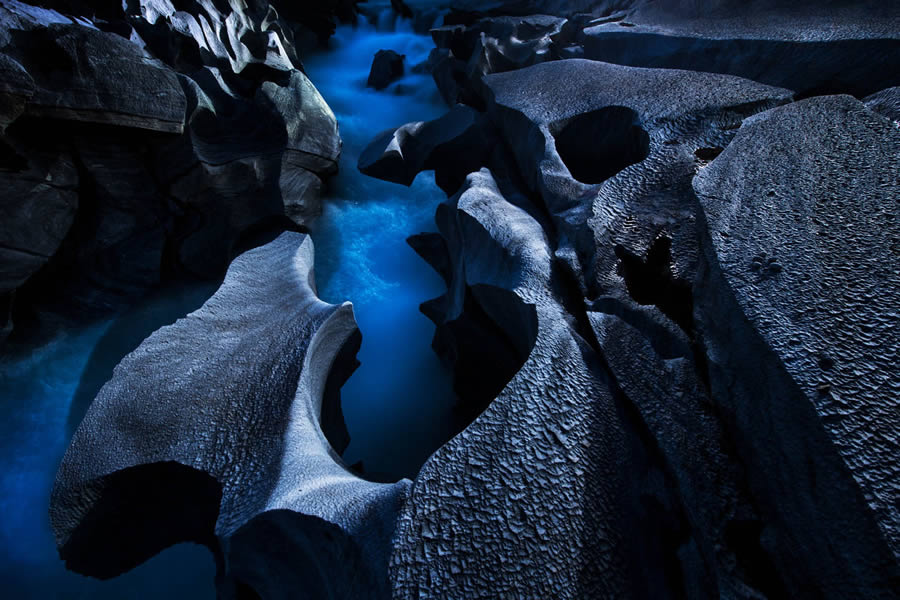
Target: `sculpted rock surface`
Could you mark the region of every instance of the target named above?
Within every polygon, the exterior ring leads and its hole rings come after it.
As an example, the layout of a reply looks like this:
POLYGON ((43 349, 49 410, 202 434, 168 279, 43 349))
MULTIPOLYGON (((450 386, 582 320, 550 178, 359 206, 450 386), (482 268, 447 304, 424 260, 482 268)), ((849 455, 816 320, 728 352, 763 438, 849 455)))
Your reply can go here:
POLYGON ((26 110, 28 116, 100 123, 172 133, 182 133, 184 124, 185 98, 175 73, 160 62, 145 55, 140 48, 126 39, 86 27, 53 24, 45 28, 36 28, 26 32, 11 31, 12 40, 5 50, 21 64, 34 82, 34 91, 29 97, 26 110))
POLYGON ((269 575, 283 562, 286 590, 292 581, 306 589, 322 588, 343 597, 384 597, 390 533, 408 482, 387 485, 364 482, 346 470, 338 455, 347 442, 336 391, 355 366, 353 357, 360 340, 350 305, 334 306, 319 301, 312 286, 312 242, 305 234, 285 233, 270 243, 236 258, 221 288, 201 309, 156 332, 118 366, 111 381, 101 391, 75 435, 58 474, 52 498, 51 519, 61 554, 71 570, 100 577, 113 577, 176 542, 193 541, 210 546, 220 567, 220 594, 231 598, 235 587, 248 586, 260 593, 280 582, 269 575), (274 527, 292 550, 265 560, 274 527))
MULTIPOLYGON (((154 335, 123 361, 88 413, 59 471, 51 515, 61 552, 75 571, 106 577, 121 573, 175 541, 198 540, 216 554, 222 598, 293 598, 297 592, 340 598, 726 598, 895 599, 900 579, 898 305, 896 206, 900 150, 896 111, 897 18, 890 3, 800 2, 789 9, 767 0, 748 8, 735 0, 666 3, 653 0, 543 3, 554 16, 528 15, 535 2, 461 3, 433 33, 432 75, 452 109, 443 117, 382 132, 357 164, 364 173, 407 185, 425 169, 451 197, 436 210, 437 233, 416 234, 408 242, 445 279, 447 292, 420 307, 436 326, 432 347, 451 369, 464 430, 433 454, 413 482, 377 485, 351 475, 337 456, 347 441, 338 399, 360 341, 350 307, 324 304, 314 296, 310 239, 291 232, 236 259, 221 289, 202 309, 154 335)), ((313 209, 305 200, 335 166, 339 149, 333 117, 302 72, 271 10, 226 10, 218 3, 175 7, 145 2, 146 14, 129 31, 176 73, 186 104, 183 135, 130 127, 118 146, 80 128, 73 150, 28 147, 29 103, 43 85, 17 54, 1 53, 4 170, 21 188, 50 174, 61 182, 39 211, 52 225, 43 237, 8 242, 50 248, 8 278, 11 291, 65 234, 70 200, 81 206, 85 179, 104 208, 127 196, 147 233, 136 257, 120 254, 138 279, 142 256, 171 257, 186 270, 200 270, 230 249, 235 232, 253 228, 258 211, 302 221, 313 209), (166 195, 182 212, 173 222, 151 199, 154 182, 166 181, 166 195), (283 196, 262 194, 266 209, 241 210, 240 198, 277 187, 283 196), (149 134, 153 168, 131 172, 149 134), (234 211, 215 211, 221 197, 234 211)), ((117 229, 104 222, 96 239, 115 247, 117 229)), ((409 0, 394 9, 422 11, 422 3, 409 0)))
POLYGON ((900 516, 896 509, 900 478, 898 393, 896 308, 898 301, 896 200, 900 191, 897 178, 900 138, 896 125, 848 96, 811 99, 767 112, 745 123, 732 144, 693 181, 703 209, 705 270, 699 281, 697 312, 710 347, 710 384, 715 399, 740 437, 739 449, 748 467, 751 483, 767 497, 795 558, 809 561, 817 580, 840 596, 891 597, 900 551, 900 516), (847 581, 850 566, 859 580, 847 581), (726 311, 742 316, 723 318, 726 311))
MULTIPOLYGON (((413 484, 407 511, 400 520, 392 574, 406 598, 443 588, 465 597, 496 592, 533 597, 665 596, 675 589, 701 590, 712 597, 889 597, 897 574, 897 512, 885 502, 896 495, 896 393, 890 379, 890 352, 866 359, 875 349, 897 347, 889 332, 892 274, 874 269, 851 298, 879 298, 870 311, 855 314, 874 323, 851 327, 837 298, 832 311, 814 289, 791 285, 747 313, 739 290, 753 275, 739 275, 733 284, 713 275, 719 247, 744 249, 741 241, 755 232, 769 239, 796 239, 759 211, 752 217, 748 198, 793 197, 826 197, 865 198, 853 231, 871 231, 869 220, 892 224, 885 199, 895 196, 896 125, 847 96, 791 103, 793 93, 732 76, 673 70, 642 69, 581 60, 557 61, 486 77, 481 90, 487 118, 483 127, 499 137, 502 148, 480 158, 493 171, 470 175, 465 187, 436 215, 441 237, 421 235, 410 242, 448 281, 448 294, 421 307, 438 325, 434 347, 454 368, 456 390, 473 415, 474 423, 432 457, 413 484), (564 526, 528 503, 543 485, 539 468, 553 452, 528 438, 546 426, 535 416, 553 411, 571 441, 584 426, 592 443, 612 439, 629 466, 644 465, 649 481, 615 487, 616 460, 601 450, 589 462, 609 485, 597 490, 587 474, 582 505, 594 507, 591 516, 565 506, 566 492, 538 501, 570 515, 564 526), (615 558, 639 553, 649 562, 639 584, 630 566, 587 550, 562 562, 583 570, 578 583, 521 570, 522 556, 533 556, 552 540, 555 525, 570 538, 585 539, 579 529, 603 531, 615 558), (856 383, 826 412, 809 401, 832 387, 815 379, 816 369, 837 370, 834 350, 848 344, 845 372, 873 378, 871 384, 856 383), (807 331, 835 331, 834 338, 816 335, 812 358, 785 375, 781 365, 805 345, 792 346, 792 322, 807 314, 820 320, 807 331), (602 435, 582 412, 568 419, 569 380, 590 399, 591 411, 607 405, 602 435), (620 512, 603 512, 631 493, 646 494, 635 506, 649 507, 637 526, 620 512), (547 329, 582 340, 577 359, 547 337, 547 329), (708 232, 700 207, 747 234, 708 232), (754 314, 771 306, 780 312, 761 316, 760 326, 782 327, 754 344, 754 314), (531 329, 519 303, 535 306, 538 335, 521 340, 531 329), (423 557, 410 558, 419 538, 434 540, 423 557), (515 495, 519 474, 528 474, 527 496, 515 495), (826 502, 800 479, 831 490, 826 502), (560 401, 553 407, 531 407, 540 397, 560 401), (481 580, 471 574, 486 571, 505 575, 481 580), (839 179, 865 172, 851 187, 839 179), (806 396, 790 391, 808 379, 806 396), (526 458, 529 448, 540 448, 540 459, 526 458), (782 344, 792 355, 773 355, 782 344), (733 205, 713 200, 724 193, 733 205), (819 524, 815 513, 833 515, 819 524), (603 576, 589 574, 599 563, 603 576)), ((869 237, 834 253, 833 268, 875 261, 890 271, 890 225, 878 240, 869 237)), ((437 122, 407 126, 373 144, 374 150, 390 139, 402 168, 422 168, 408 137, 437 122)), ((777 280, 786 264, 769 256, 740 256, 763 283, 777 280)), ((785 227, 824 210, 800 200, 799 212, 777 217, 785 227)), ((556 482, 586 462, 554 462, 556 482)), ((848 208, 836 200, 835 213, 820 218, 835 228, 848 208)), ((805 282, 815 282, 815 268, 798 268, 805 282)), ((797 248, 796 257, 815 256, 814 248, 797 248)))
POLYGON ((360 157, 358 167, 362 173, 385 180, 410 186, 419 172, 426 170, 435 170, 436 183, 448 194, 452 194, 460 187, 466 175, 481 166, 490 152, 492 133, 483 116, 468 106, 458 105, 443 117, 431 122, 410 123, 397 129, 384 132, 367 147, 360 157))
POLYGON ((898 83, 900 60, 900 9, 893 3, 840 2, 802 3, 797 6, 771 4, 760 6, 730 1, 698 3, 695 10, 674 10, 664 2, 649 3, 628 14, 627 20, 598 24, 584 29, 585 58, 636 66, 689 69, 737 75, 772 85, 789 88, 801 94, 832 93, 850 93, 863 96, 898 83))

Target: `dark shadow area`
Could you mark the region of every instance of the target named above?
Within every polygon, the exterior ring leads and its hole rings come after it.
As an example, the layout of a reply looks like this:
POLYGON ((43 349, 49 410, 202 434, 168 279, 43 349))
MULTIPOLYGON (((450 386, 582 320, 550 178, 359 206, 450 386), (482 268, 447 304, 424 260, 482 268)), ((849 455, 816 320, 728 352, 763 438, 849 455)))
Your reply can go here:
POLYGON ((214 532, 222 494, 221 485, 209 474, 175 462, 160 462, 124 469, 92 482, 88 488, 69 493, 93 500, 85 515, 77 514, 68 502, 52 502, 58 511, 51 517, 58 529, 70 519, 77 520, 77 525, 60 549, 60 555, 70 570, 102 579, 115 577, 137 566, 166 548, 181 542, 193 542, 205 545, 216 553, 217 549, 214 532), (64 505, 66 512, 60 513, 64 505))
POLYGON ((729 38, 727 30, 714 30, 706 37, 679 36, 648 32, 620 31, 587 36, 585 42, 585 58, 635 67, 681 69, 735 75, 763 83, 796 91, 799 98, 835 93, 848 94, 861 98, 886 88, 900 84, 900 39, 838 39, 826 41, 790 41, 771 39, 729 38))
POLYGON ((384 571, 376 573, 370 558, 364 555, 359 543, 338 526, 315 516, 303 514, 289 510, 271 510, 258 515, 239 528, 231 538, 228 553, 228 579, 220 584, 219 597, 240 600, 254 600, 258 598, 288 598, 295 594, 299 597, 312 599, 349 598, 361 600, 390 597, 387 579, 387 555, 383 557, 384 571))
POLYGON ((789 598, 791 594, 780 577, 774 558, 765 548, 762 542, 765 524, 759 520, 741 520, 737 519, 727 523, 725 528, 724 537, 729 546, 734 549, 738 568, 744 572, 745 579, 752 582, 767 598, 789 598))
MULTIPOLYGON (((527 361, 537 339, 538 322, 535 307, 526 303, 512 291, 484 284, 477 284, 466 288, 463 311, 459 317, 441 324, 437 328, 433 343, 434 350, 453 371, 454 389, 458 397, 456 430, 461 432, 485 410, 527 361)), ((423 312, 432 318, 434 313, 423 305, 423 312)))
POLYGON ((13 172, 15 173, 25 171, 28 167, 28 161, 17 153, 14 149, 0 137, 0 172, 13 172))
POLYGON ((550 124, 550 132, 554 136, 557 152, 574 178, 585 184, 599 184, 624 169, 645 159, 649 154, 649 135, 640 125, 639 115, 628 107, 610 106, 550 124))
POLYGON ((323 433, 331 446, 338 454, 343 454, 350 442, 350 436, 343 413, 341 398, 341 389, 353 373, 361 364, 357 357, 362 343, 362 333, 357 329, 349 337, 335 357, 327 378, 322 400, 322 411, 320 415, 320 425, 323 433))
POLYGON ((690 337, 693 335, 693 297, 690 283, 674 277, 671 268, 671 239, 665 235, 660 235, 654 240, 644 259, 633 254, 621 245, 616 245, 615 252, 620 261, 618 271, 625 281, 629 294, 638 303, 644 305, 655 305, 690 337))
POLYGON ((697 149, 694 153, 697 158, 702 161, 707 162, 714 160, 718 155, 722 153, 724 149, 718 145, 714 147, 702 147, 697 149))

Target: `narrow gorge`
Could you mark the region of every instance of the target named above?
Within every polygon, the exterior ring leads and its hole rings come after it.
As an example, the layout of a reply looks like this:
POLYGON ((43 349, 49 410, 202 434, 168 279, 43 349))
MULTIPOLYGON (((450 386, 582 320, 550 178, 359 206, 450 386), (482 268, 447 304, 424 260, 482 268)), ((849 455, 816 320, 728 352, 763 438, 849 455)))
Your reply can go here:
POLYGON ((0 441, 0 580, 8 598, 441 599, 889 599, 900 598, 900 283, 900 3, 869 0, 457 0, 331 0, 310 4, 285 0, 0 0, 0 406, 5 423, 0 441))

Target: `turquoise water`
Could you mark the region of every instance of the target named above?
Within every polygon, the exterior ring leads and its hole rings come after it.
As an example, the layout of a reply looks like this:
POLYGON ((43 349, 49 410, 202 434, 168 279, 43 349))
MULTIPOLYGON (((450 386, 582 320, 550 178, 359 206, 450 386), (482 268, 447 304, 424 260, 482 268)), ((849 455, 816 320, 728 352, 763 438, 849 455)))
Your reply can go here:
MULTIPOLYGON (((380 48, 391 48, 407 55, 409 64, 424 60, 432 45, 428 38, 403 31, 340 28, 330 52, 306 60, 307 70, 338 116, 345 145, 340 174, 332 183, 323 214, 313 233, 317 248, 316 273, 320 295, 329 302, 353 301, 362 333, 361 366, 343 389, 344 409, 352 440, 345 457, 350 464, 361 460, 369 476, 385 479, 414 476, 423 461, 453 433, 451 380, 429 347, 434 326, 418 312, 418 304, 445 291, 441 279, 404 243, 407 235, 432 230, 435 206, 444 198, 428 173, 419 177, 410 189, 359 175, 355 163, 362 148, 381 130, 413 120, 431 119, 445 112, 429 76, 412 74, 382 93, 364 89, 372 56, 380 48)), ((207 550, 198 546, 180 544, 125 575, 105 583, 69 573, 57 556, 47 513, 49 494, 58 465, 76 425, 118 361, 151 332, 200 306, 216 288, 216 284, 182 287, 157 294, 122 316, 65 332, 41 348, 0 358, 0 461, 0 595, 15 600, 213 598, 214 563, 207 550)))
POLYGON ((342 390, 342 404, 352 441, 343 458, 350 464, 362 461, 367 476, 385 480, 414 476, 428 456, 454 434, 452 378, 429 347, 435 328, 417 309, 420 303, 446 292, 444 282, 404 241, 410 234, 434 230, 434 211, 445 197, 429 172, 420 174, 410 188, 374 179, 360 174, 355 166, 362 150, 379 132, 412 121, 434 119, 447 111, 430 76, 411 73, 411 66, 425 60, 433 44, 428 37, 412 33, 402 21, 393 31, 377 30, 373 27, 339 28, 328 53, 305 59, 306 70, 336 114, 344 144, 339 176, 334 180, 321 218, 314 225, 313 236, 316 247, 316 277, 320 297, 329 302, 351 301, 364 339, 358 357, 362 364, 342 390), (373 55, 380 49, 392 49, 406 56, 407 76, 380 93, 365 87, 373 55))

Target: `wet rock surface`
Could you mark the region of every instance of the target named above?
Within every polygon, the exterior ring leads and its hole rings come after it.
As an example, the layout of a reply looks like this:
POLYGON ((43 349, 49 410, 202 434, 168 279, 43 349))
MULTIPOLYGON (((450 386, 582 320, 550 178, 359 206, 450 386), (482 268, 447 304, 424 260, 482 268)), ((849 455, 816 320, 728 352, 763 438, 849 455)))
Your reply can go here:
MULTIPOLYGON (((385 485, 366 482, 345 469, 337 454, 347 442, 336 391, 354 368, 359 336, 349 305, 327 305, 316 298, 308 237, 290 232, 234 260, 222 287, 202 309, 153 335, 123 361, 89 410, 60 469, 50 511, 59 547, 71 569, 94 576, 113 577, 178 540, 203 542, 217 557, 222 598, 282 598, 298 592, 344 598, 897 598, 900 578, 900 383, 897 378, 898 237, 896 218, 900 145, 896 106, 899 16, 889 5, 858 3, 761 4, 753 14, 733 0, 673 5, 649 1, 543 3, 548 17, 529 2, 458 4, 433 31, 432 76, 450 109, 444 117, 384 131, 364 152, 357 167, 367 174, 406 185, 427 169, 449 196, 434 215, 439 233, 416 235, 408 242, 444 278, 448 291, 420 308, 436 325, 433 348, 450 368, 465 428, 430 457, 414 480, 385 485)), ((169 256, 197 271, 232 248, 217 228, 185 227, 173 246, 166 211, 153 204, 153 185, 177 163, 187 167, 166 190, 183 211, 206 216, 276 183, 282 194, 267 213, 303 223, 314 211, 306 201, 334 166, 340 146, 330 112, 302 73, 289 46, 252 43, 256 20, 229 23, 246 51, 221 53, 205 33, 201 44, 190 15, 151 3, 133 33, 170 49, 131 57, 148 70, 145 82, 184 104, 183 133, 172 130, 174 110, 90 98, 111 115, 130 114, 127 126, 108 121, 90 135, 76 112, 62 115, 74 144, 49 146, 28 136, 49 116, 29 112, 48 84, 23 55, 0 48, 2 155, 17 224, 41 218, 42 230, 1 239, 3 253, 37 249, 1 270, 0 305, 26 281, 50 272, 61 251, 117 243, 119 230, 103 218, 126 196, 146 233, 122 260, 134 280, 109 277, 110 285, 143 286, 157 275, 138 266, 169 256), (86 180, 92 188, 94 230, 109 234, 78 237, 86 180)), ((35 14, 16 8, 20 34, 113 36, 72 23, 34 25, 35 14)), ((231 232, 252 229, 255 219, 236 209, 217 226, 231 232)), ((445 10, 410 1, 393 5, 395 13, 445 10)))

